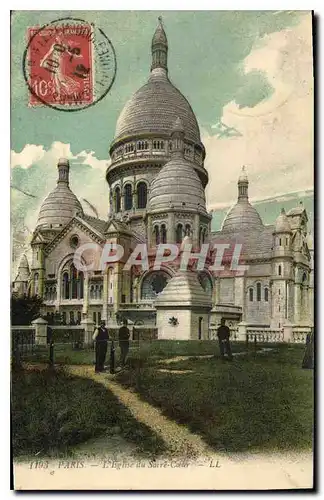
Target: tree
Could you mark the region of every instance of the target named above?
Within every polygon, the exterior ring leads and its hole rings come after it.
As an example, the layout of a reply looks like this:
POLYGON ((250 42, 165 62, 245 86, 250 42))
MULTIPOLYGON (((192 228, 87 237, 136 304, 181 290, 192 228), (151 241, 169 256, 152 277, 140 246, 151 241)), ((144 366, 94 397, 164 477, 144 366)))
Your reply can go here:
POLYGON ((40 316, 40 311, 42 304, 42 298, 35 296, 30 297, 26 295, 22 297, 15 293, 13 293, 11 299, 11 325, 30 325, 33 320, 40 316))

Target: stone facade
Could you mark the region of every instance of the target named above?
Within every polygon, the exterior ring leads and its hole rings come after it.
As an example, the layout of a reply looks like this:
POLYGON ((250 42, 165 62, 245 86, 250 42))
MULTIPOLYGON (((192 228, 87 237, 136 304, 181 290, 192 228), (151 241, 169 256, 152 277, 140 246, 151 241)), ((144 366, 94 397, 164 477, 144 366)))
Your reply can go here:
MULTIPOLYGON (((65 323, 107 320, 113 324, 123 315, 138 324, 159 324, 163 338, 207 338, 208 323, 218 324, 222 316, 233 326, 241 321, 254 325, 280 327, 287 321, 300 325, 312 323, 313 317, 313 286, 312 253, 307 235, 307 214, 302 206, 280 214, 273 225, 265 226, 255 208, 250 204, 248 194, 249 181, 244 168, 238 180, 238 201, 226 216, 221 230, 213 233, 210 228, 211 215, 206 210, 205 191, 209 175, 204 167, 205 149, 201 141, 197 119, 188 101, 171 82, 168 75, 168 44, 161 22, 155 32, 152 43, 152 67, 147 83, 132 96, 121 113, 117 123, 115 137, 110 147, 111 163, 106 171, 108 216, 105 221, 85 214, 79 200, 69 187, 69 162, 65 159, 59 160, 57 187, 48 195, 41 208, 32 240, 32 260, 29 267, 26 257, 22 258, 13 289, 18 293, 42 296, 44 303, 44 312, 50 318, 60 312, 65 323), (167 286, 177 276, 178 262, 167 263, 158 271, 152 269, 157 245, 163 243, 182 245, 185 238, 189 238, 195 252, 199 251, 202 244, 218 242, 242 245, 241 257, 247 267, 244 272, 233 273, 229 262, 225 261, 225 269, 220 272, 208 270, 208 266, 198 273, 200 288, 208 298, 211 306, 194 307, 195 299, 184 310, 184 297, 179 295, 177 304, 163 305, 160 301, 167 286), (125 263, 137 244, 147 244, 149 268, 144 270, 136 266, 125 272, 125 263), (107 243, 116 243, 124 247, 124 256, 102 268, 101 252, 107 243), (90 248, 82 254, 82 264, 88 267, 86 271, 76 270, 73 260, 76 250, 85 244, 90 244, 90 248), (178 326, 168 322, 171 316, 178 318, 178 326)), ((209 250, 208 258, 214 254, 209 250)))

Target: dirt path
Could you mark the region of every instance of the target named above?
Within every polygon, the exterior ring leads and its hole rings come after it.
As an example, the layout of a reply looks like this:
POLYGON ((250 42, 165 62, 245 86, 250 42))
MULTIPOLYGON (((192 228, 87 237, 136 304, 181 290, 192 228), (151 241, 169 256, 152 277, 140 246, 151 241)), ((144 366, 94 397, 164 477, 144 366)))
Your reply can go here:
POLYGON ((122 404, 124 404, 131 412, 134 417, 140 422, 151 428, 157 435, 163 439, 171 454, 193 456, 212 455, 213 451, 198 435, 191 433, 185 425, 178 424, 164 416, 159 409, 140 399, 138 395, 130 390, 122 387, 113 380, 113 376, 105 373, 101 374, 95 374, 92 366, 74 366, 68 367, 73 374, 90 378, 99 382, 112 391, 122 404))

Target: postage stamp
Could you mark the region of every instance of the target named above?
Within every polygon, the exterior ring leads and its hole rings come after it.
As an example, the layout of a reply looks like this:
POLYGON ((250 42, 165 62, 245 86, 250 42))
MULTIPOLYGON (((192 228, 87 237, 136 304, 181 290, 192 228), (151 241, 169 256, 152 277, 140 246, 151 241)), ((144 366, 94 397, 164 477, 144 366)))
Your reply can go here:
POLYGON ((114 82, 116 71, 116 58, 113 45, 101 29, 96 28, 93 24, 77 19, 68 18, 54 21, 42 27, 28 27, 27 32, 28 43, 24 56, 23 65, 25 79, 29 89, 29 106, 45 105, 65 111, 74 111, 88 107, 101 100, 109 91, 114 82))

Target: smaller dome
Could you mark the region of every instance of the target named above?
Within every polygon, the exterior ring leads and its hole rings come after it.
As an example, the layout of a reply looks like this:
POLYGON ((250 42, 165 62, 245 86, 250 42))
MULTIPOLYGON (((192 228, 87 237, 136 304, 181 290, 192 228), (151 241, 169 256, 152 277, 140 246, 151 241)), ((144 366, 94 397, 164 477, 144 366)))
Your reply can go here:
POLYGON ((254 229, 261 230, 263 227, 262 221, 260 216, 256 209, 246 200, 241 200, 229 211, 225 218, 222 226, 222 230, 229 231, 238 232, 245 229, 254 229))
POLYGON ((198 213, 207 214, 205 204, 205 194, 200 180, 192 165, 182 157, 177 157, 170 160, 160 171, 157 176, 153 181, 151 185, 148 204, 148 212, 159 210, 167 210, 171 207, 194 211, 198 213))
POLYGON ((78 213, 83 214, 83 210, 81 204, 75 195, 71 190, 69 186, 69 162, 65 157, 58 160, 58 178, 57 185, 53 191, 49 194, 42 204, 40 209, 36 227, 56 227, 65 225, 78 213))
POLYGON ((30 273, 29 266, 27 258, 25 254, 22 255, 18 268, 17 275, 15 281, 24 281, 22 282, 28 281, 29 275, 30 273))
POLYGON ((276 233, 287 232, 291 233, 291 227, 287 216, 283 207, 280 214, 277 218, 275 224, 275 231, 276 233))

